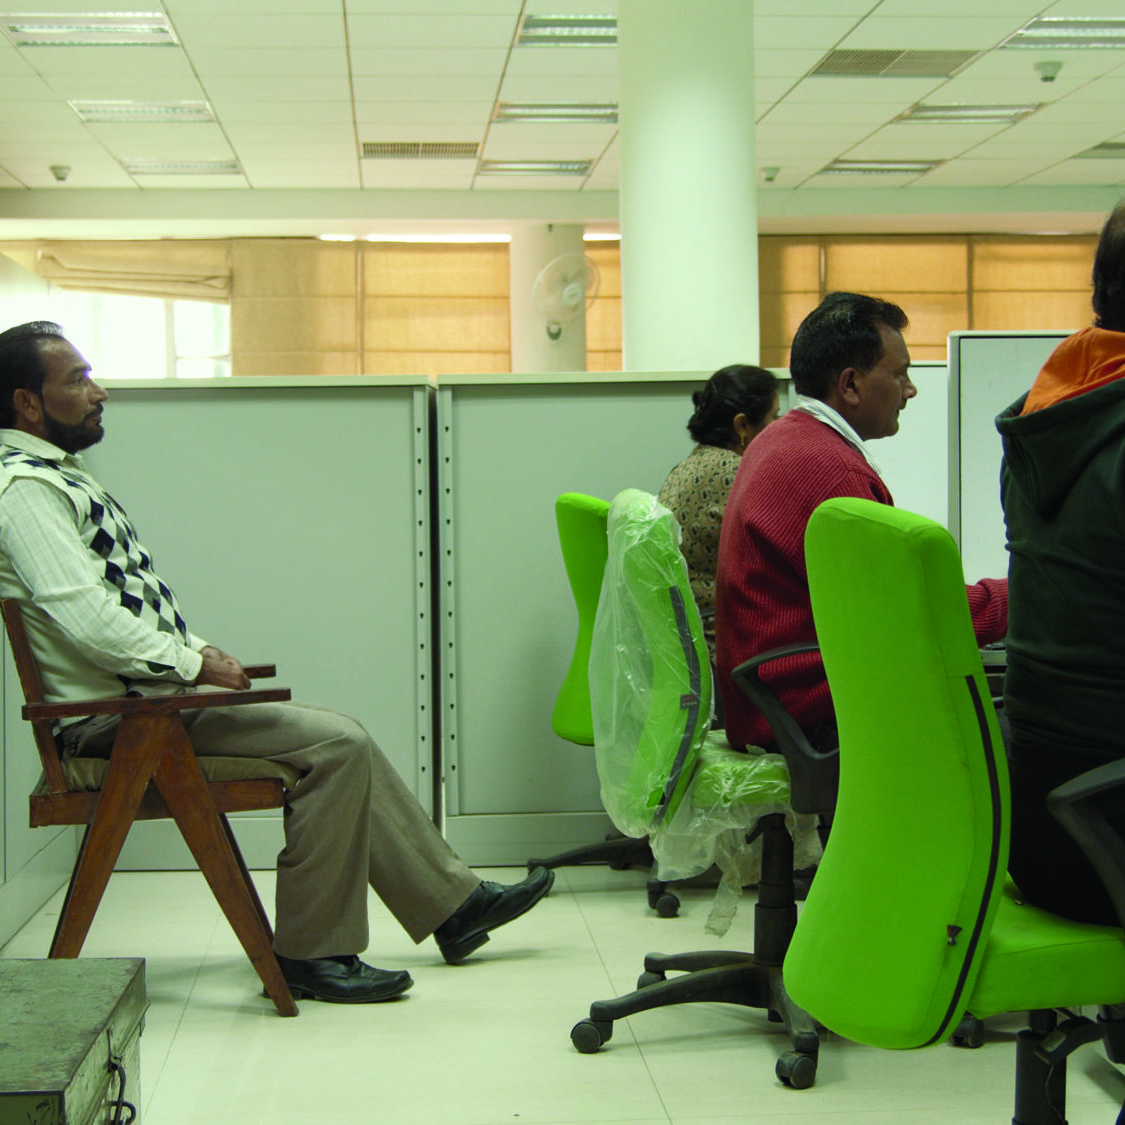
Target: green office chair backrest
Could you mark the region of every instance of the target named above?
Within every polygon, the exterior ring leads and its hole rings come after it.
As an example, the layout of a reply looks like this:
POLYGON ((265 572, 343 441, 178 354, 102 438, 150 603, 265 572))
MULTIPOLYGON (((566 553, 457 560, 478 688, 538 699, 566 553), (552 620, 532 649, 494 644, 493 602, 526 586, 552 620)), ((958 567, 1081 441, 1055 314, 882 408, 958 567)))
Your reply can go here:
POLYGON ((556 518, 561 549, 578 616, 578 626, 574 648, 569 667, 556 699, 551 721, 553 730, 561 737, 571 742, 587 746, 594 744, 588 675, 591 636, 607 557, 606 529, 609 503, 601 499, 577 493, 567 493, 557 497, 556 518))
POLYGON ((1008 781, 1004 753, 969 615, 960 559, 950 534, 928 519, 866 500, 836 499, 819 506, 808 524, 805 546, 815 624, 840 731, 840 787, 832 834, 785 961, 784 980, 791 997, 832 1031, 868 1044, 892 1048, 920 1047, 950 1034, 962 1014, 973 986, 1005 879, 1008 847, 1008 781))
POLYGON ((710 729, 712 689, 708 653, 680 546, 680 529, 673 514, 648 493, 627 489, 612 500, 608 523, 608 556, 591 649, 590 682, 596 754, 603 801, 617 828, 629 835, 645 835, 674 814, 690 781, 702 742, 710 729))

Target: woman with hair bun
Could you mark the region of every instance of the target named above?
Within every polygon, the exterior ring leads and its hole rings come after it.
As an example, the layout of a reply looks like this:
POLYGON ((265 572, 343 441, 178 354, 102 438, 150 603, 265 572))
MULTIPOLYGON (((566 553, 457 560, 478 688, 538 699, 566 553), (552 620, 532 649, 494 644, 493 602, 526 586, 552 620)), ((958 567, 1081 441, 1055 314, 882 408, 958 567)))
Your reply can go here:
POLYGON ((719 369, 692 398, 695 409, 686 426, 697 445, 688 457, 672 469, 659 492, 659 501, 673 512, 682 529, 681 549, 685 557, 695 601, 704 619, 705 636, 713 661, 715 640, 714 623, 715 578, 721 523, 726 503, 742 454, 753 439, 779 414, 779 383, 771 372, 757 366, 736 364, 719 369))

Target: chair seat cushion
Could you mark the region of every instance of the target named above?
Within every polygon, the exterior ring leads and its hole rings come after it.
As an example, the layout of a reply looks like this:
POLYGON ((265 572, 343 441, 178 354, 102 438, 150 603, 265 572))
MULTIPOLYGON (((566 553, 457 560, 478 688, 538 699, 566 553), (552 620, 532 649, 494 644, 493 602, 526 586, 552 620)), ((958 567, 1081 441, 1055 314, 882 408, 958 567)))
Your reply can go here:
POLYGON ((759 748, 751 747, 746 751, 733 750, 721 734, 710 732, 700 752, 699 763, 692 781, 690 800, 694 808, 729 808, 734 806, 786 804, 790 796, 788 768, 781 754, 762 752, 759 748))
MULTIPOLYGON (((226 757, 198 757, 198 761, 207 782, 221 782, 268 778, 279 779, 286 789, 293 787, 301 776, 300 770, 286 764, 265 759, 226 757)), ((63 758, 63 770, 68 786, 74 791, 96 791, 101 789, 108 763, 106 759, 91 757, 63 758)))
POLYGON ((968 1008, 978 1019, 1001 1012, 1125 1003, 1125 936, 1120 928, 1099 926, 1070 921, 1022 902, 1014 884, 1009 881, 1004 891, 983 962, 968 1008))

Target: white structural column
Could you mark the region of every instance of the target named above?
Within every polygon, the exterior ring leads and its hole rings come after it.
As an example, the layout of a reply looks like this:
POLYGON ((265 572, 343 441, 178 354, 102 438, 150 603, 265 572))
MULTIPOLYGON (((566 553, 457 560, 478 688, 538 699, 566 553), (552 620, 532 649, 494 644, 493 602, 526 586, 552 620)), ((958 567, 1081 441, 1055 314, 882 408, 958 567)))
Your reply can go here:
MULTIPOLYGON (((586 364, 585 299, 560 304, 552 311, 541 308, 533 295, 536 279, 550 263, 562 257, 576 268, 554 271, 555 291, 546 295, 562 303, 566 279, 581 275, 577 265, 584 257, 583 226, 560 224, 537 225, 527 224, 513 228, 510 247, 510 339, 512 372, 523 373, 585 371, 586 364)), ((569 291, 565 295, 569 301, 573 294, 569 291)))
POLYGON ((754 117, 753 0, 620 0, 618 16, 620 95, 620 175, 619 206, 622 243, 623 364, 627 370, 713 370, 732 362, 757 363, 759 348, 754 117))

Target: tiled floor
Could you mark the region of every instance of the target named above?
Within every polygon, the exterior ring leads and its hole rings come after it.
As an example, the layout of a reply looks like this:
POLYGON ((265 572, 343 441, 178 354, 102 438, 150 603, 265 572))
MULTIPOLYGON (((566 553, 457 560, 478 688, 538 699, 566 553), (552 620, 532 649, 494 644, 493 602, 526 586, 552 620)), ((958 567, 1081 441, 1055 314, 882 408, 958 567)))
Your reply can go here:
MULTIPOLYGON (((1007 1125, 1011 1116, 1015 1019, 992 1021, 984 1047, 974 1052, 941 1045, 917 1052, 878 1051, 826 1036, 822 1044, 817 1083, 804 1092, 785 1088, 774 1078, 774 1061, 785 1040, 760 1012, 710 1003, 644 1013, 616 1025, 613 1039, 595 1056, 577 1054, 568 1031, 594 1001, 633 987, 645 952, 716 947, 745 948, 749 940, 749 895, 727 937, 718 941, 702 931, 712 890, 686 887, 679 919, 659 920, 644 906, 642 873, 591 868, 562 870, 550 897, 460 967, 445 966, 431 941, 415 947, 373 898, 371 963, 409 969, 417 981, 410 995, 389 1004, 351 1007, 302 1002, 299 1019, 278 1019, 197 873, 114 875, 83 956, 145 956, 150 1007, 141 1044, 143 1120, 149 1125, 250 1124, 541 1125, 598 1121, 606 1125, 732 1125, 736 1123, 859 1125, 1007 1125)), ((1069 1063, 1068 1117, 1071 1125, 1113 1125, 1125 1092, 1125 1077, 1095 1046, 1082 1049, 1069 1063)), ((62 896, 49 903, 0 953, 8 957, 43 956, 62 896)), ((271 901, 272 875, 256 875, 265 902, 271 901)), ((483 874, 510 882, 520 874, 508 868, 483 874)))

